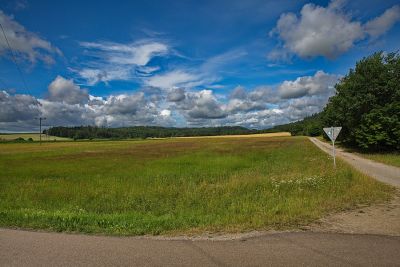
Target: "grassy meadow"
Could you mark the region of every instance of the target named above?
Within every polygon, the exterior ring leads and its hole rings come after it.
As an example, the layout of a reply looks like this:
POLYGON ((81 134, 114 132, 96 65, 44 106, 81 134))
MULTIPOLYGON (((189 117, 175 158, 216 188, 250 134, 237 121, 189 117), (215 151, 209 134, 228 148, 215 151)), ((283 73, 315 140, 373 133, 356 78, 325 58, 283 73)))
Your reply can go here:
POLYGON ((119 235, 170 234, 191 234, 205 232, 239 232, 257 229, 290 229, 307 224, 328 213, 352 208, 359 204, 368 204, 389 199, 393 189, 357 172, 339 159, 337 169, 333 170, 331 159, 304 137, 262 137, 216 138, 178 138, 154 140, 79 142, 32 143, 0 143, 0 226, 75 232, 114 234, 119 235))

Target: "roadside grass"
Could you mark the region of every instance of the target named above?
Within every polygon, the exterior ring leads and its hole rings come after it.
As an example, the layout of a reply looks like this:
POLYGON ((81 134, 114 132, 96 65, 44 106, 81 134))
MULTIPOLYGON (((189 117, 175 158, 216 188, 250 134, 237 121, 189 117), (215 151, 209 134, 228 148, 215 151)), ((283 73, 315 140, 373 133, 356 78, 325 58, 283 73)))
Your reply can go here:
MULTIPOLYGON (((342 148, 349 152, 354 153, 362 157, 379 162, 389 165, 400 167, 400 152, 382 152, 368 153, 353 149, 351 149, 344 147, 340 145, 340 142, 338 142, 337 145, 342 148)), ((319 136, 318 139, 322 141, 330 143, 331 142, 326 141, 322 136, 319 136)))
POLYGON ((360 204, 368 204, 388 200, 394 189, 359 173, 338 159, 338 168, 333 170, 331 160, 305 137, 244 137, 240 138, 203 138, 125 141, 44 143, 40 146, 36 143, 0 143, 0 226, 60 231, 125 235, 191 234, 205 232, 237 232, 268 229, 290 229, 305 225, 328 213, 353 208, 360 204))
POLYGON ((398 152, 393 152, 391 153, 372 153, 374 154, 368 153, 370 154, 364 153, 359 153, 361 156, 375 161, 390 165, 400 167, 400 153, 398 152))

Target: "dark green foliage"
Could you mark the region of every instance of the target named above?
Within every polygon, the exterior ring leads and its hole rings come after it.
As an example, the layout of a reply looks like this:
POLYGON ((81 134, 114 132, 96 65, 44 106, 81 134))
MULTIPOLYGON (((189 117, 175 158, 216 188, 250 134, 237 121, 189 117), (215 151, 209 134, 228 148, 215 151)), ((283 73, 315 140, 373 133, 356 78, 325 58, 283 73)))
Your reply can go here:
POLYGON ((329 102, 322 113, 322 120, 324 125, 342 126, 343 128, 339 137, 343 144, 369 151, 390 150, 400 150, 400 59, 399 54, 395 53, 385 55, 381 52, 365 58, 356 64, 355 70, 351 70, 336 86, 336 95, 330 98, 329 102))
POLYGON ((81 139, 111 139, 144 138, 159 138, 172 137, 195 136, 231 135, 240 134, 248 134, 257 133, 257 130, 252 130, 242 127, 214 127, 192 128, 171 128, 151 126, 139 126, 131 127, 109 128, 90 126, 81 126, 77 127, 54 127, 47 130, 48 134, 53 136, 66 137, 76 140, 81 139))

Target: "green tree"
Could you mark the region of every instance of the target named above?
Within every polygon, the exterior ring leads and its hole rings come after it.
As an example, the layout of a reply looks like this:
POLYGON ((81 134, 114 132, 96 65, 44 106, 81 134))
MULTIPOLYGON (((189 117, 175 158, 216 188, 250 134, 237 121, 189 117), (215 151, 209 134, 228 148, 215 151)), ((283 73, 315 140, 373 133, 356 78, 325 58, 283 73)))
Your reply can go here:
POLYGON ((339 137, 344 144, 371 151, 386 150, 400 150, 400 59, 399 54, 395 53, 386 54, 379 52, 361 60, 356 64, 356 68, 348 73, 336 86, 336 95, 331 97, 322 114, 322 121, 324 126, 342 126, 343 128, 339 137))

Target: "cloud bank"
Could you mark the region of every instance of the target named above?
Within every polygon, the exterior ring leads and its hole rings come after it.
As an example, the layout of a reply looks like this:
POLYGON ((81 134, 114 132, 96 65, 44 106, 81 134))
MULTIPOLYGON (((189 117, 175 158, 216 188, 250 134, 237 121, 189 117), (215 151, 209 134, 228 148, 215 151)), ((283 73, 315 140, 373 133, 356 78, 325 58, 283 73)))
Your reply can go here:
POLYGON ((48 119, 44 122, 49 126, 60 126, 92 125, 114 127, 140 125, 180 126, 205 126, 238 125, 253 128, 264 128, 301 119, 314 113, 321 111, 330 96, 334 94, 334 84, 338 81, 339 76, 319 71, 312 76, 300 77, 292 81, 285 81, 276 87, 260 86, 250 90, 240 86, 233 89, 228 96, 219 95, 209 89, 195 90, 183 87, 167 89, 152 87, 145 87, 133 93, 110 95, 106 97, 92 96, 87 89, 82 88, 70 80, 58 75, 49 85, 46 97, 42 99, 23 94, 11 94, 0 90, 0 131, 30 131, 37 128, 35 117, 42 116, 48 119))

